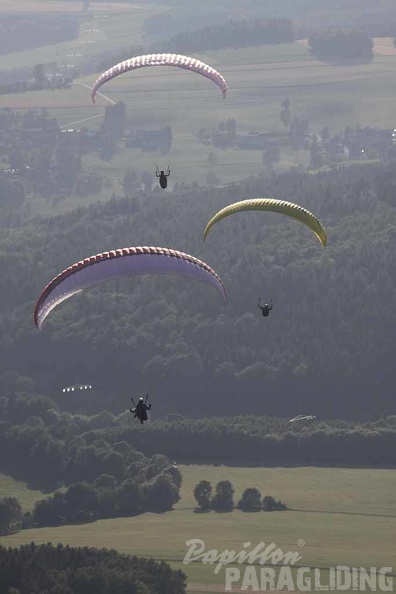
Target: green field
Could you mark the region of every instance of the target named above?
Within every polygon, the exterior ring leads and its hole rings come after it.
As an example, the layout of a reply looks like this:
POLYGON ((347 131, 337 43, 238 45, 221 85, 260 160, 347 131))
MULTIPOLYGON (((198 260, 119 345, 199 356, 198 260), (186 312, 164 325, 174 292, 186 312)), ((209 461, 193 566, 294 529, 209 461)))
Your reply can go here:
POLYGON ((0 474, 0 499, 4 497, 13 497, 17 498, 24 512, 31 511, 34 507, 35 502, 39 499, 48 496, 37 490, 29 489, 26 484, 20 481, 17 481, 6 475, 0 474))
POLYGON ((169 561, 173 567, 182 569, 188 575, 189 591, 204 591, 210 593, 224 591, 224 568, 216 575, 213 566, 198 561, 185 565, 183 560, 187 550, 186 541, 193 539, 203 539, 206 549, 230 550, 241 551, 244 542, 252 542, 251 551, 259 542, 274 543, 285 552, 297 552, 303 557, 297 565, 324 568, 343 565, 359 567, 394 567, 395 536, 396 532, 395 475, 394 470, 369 470, 302 468, 236 468, 205 466, 181 466, 183 478, 182 496, 174 511, 163 514, 146 514, 140 517, 98 521, 91 524, 30 530, 0 539, 0 544, 15 546, 33 541, 38 543, 59 542, 76 546, 90 546, 115 548, 120 551, 169 561), (196 483, 205 478, 215 485, 218 480, 227 479, 234 483, 236 501, 246 487, 257 486, 263 495, 269 494, 284 501, 293 511, 251 514, 235 511, 229 514, 200 514, 193 511, 194 502, 192 491, 196 483))

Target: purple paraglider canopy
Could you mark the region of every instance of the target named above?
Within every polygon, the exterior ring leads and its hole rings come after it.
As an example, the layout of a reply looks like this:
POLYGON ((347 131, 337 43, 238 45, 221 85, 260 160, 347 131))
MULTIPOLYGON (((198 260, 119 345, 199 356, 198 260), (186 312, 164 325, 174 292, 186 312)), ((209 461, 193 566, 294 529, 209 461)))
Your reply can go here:
POLYGON ((219 86, 223 93, 223 97, 226 97, 227 83, 225 79, 217 70, 197 59, 183 55, 161 53, 163 54, 151 54, 134 57, 123 61, 115 65, 103 73, 95 82, 92 88, 91 94, 93 102, 95 102, 95 96, 98 89, 106 82, 126 72, 132 71, 143 67, 154 66, 172 66, 192 71, 209 79, 219 86))
POLYGON ((128 247, 98 254, 85 259, 70 266, 54 278, 43 290, 36 304, 34 312, 34 323, 40 330, 48 314, 58 305, 72 296, 86 289, 102 282, 127 276, 157 274, 181 275, 197 279, 210 285, 218 291, 225 302, 226 296, 225 288, 221 279, 214 270, 201 260, 182 252, 166 248, 146 246, 142 247, 128 247))

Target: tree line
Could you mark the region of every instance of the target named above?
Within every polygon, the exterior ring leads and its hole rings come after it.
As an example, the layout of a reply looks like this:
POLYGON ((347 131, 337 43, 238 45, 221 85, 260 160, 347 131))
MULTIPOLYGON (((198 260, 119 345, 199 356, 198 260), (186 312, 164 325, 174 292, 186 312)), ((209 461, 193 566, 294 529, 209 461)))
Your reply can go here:
POLYGON ((346 61, 362 63, 369 63, 373 58, 373 41, 369 34, 363 31, 355 30, 349 30, 327 29, 329 30, 317 32, 310 36, 308 42, 311 52, 318 60, 331 62, 346 61))
POLYGON ((142 473, 119 483, 113 475, 102 474, 91 484, 83 482, 73 484, 63 491, 57 491, 52 495, 37 501, 32 512, 23 513, 20 503, 16 498, 10 497, 0 499, 0 534, 8 534, 23 529, 48 526, 58 526, 71 524, 91 522, 100 519, 104 519, 139 515, 146 512, 163 513, 172 509, 174 504, 180 499, 179 490, 181 483, 181 475, 177 468, 168 467, 143 482, 142 473))
MULTIPOLYGON (((235 506, 234 499, 235 490, 231 482, 227 480, 220 481, 216 486, 214 493, 212 485, 208 480, 202 480, 194 487, 194 496, 198 506, 197 511, 206 512, 212 510, 220 512, 229 512, 233 510, 235 506)), ((268 495, 263 498, 258 488, 251 487, 244 490, 241 498, 238 502, 236 508, 245 512, 272 511, 283 511, 287 509, 286 505, 280 501, 276 501, 273 497, 268 495)))
POLYGON ((148 455, 153 451, 153 445, 170 458, 175 458, 182 463, 221 464, 252 466, 309 466, 394 468, 396 464, 395 446, 396 442, 395 418, 382 419, 372 423, 354 423, 343 425, 342 421, 336 422, 326 421, 307 423, 301 422, 299 427, 290 424, 288 420, 274 419, 273 423, 267 417, 242 417, 206 418, 197 420, 189 419, 170 421, 158 421, 149 425, 146 432, 139 432, 137 428, 132 426, 115 426, 107 433, 106 429, 92 431, 84 435, 88 443, 107 434, 109 440, 122 440, 133 444, 148 455))
POLYGON ((0 398, 0 413, 3 420, 0 426, 0 470, 39 488, 54 488, 84 481, 92 484, 102 475, 112 475, 117 486, 127 479, 137 480, 140 485, 163 473, 169 474, 177 487, 180 481, 179 471, 170 460, 187 463, 224 464, 251 466, 285 466, 308 465, 343 467, 396 467, 396 417, 391 415, 374 421, 365 422, 323 419, 290 422, 283 418, 247 415, 194 419, 171 413, 161 420, 153 420, 143 428, 135 423, 129 411, 116 416, 107 411, 91 416, 61 412, 56 403, 47 397, 32 396, 20 391, 23 378, 19 378, 10 389, 12 396, 0 398))
POLYGON ((208 50, 217 50, 231 48, 235 49, 247 47, 253 47, 268 44, 291 43, 295 40, 293 22, 286 18, 276 18, 266 19, 250 18, 241 20, 228 20, 203 27, 194 31, 180 33, 169 39, 155 44, 149 48, 150 52, 192 52, 208 50))
POLYGON ((85 594, 94 587, 95 594, 119 594, 143 592, 149 592, 153 594, 185 594, 186 576, 179 570, 172 570, 167 563, 118 553, 114 550, 70 547, 59 544, 55 546, 51 544, 39 545, 32 543, 18 548, 0 547, 0 591, 6 593, 30 594, 34 592, 45 592, 49 594, 58 594, 62 592, 72 592, 76 594, 85 594))

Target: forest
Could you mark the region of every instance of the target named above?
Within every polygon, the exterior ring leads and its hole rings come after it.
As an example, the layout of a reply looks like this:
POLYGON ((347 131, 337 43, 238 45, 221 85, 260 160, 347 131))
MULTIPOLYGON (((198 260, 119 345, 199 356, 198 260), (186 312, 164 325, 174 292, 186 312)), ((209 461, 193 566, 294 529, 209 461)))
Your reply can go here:
POLYGON ((180 570, 172 570, 167 563, 120 554, 113 550, 88 548, 75 548, 58 544, 36 545, 32 543, 15 549, 0 547, 0 591, 6 593, 32 594, 42 592, 53 594, 72 592, 76 594, 85 594, 93 591, 97 594, 136 594, 146 592, 154 594, 185 594, 185 576, 180 570))
POLYGON ((180 33, 166 41, 156 44, 150 48, 150 52, 174 52, 178 53, 203 51, 208 49, 215 50, 226 48, 236 48, 260 46, 264 44, 285 43, 292 43, 294 39, 293 22, 289 19, 263 19, 251 18, 251 19, 235 21, 230 19, 222 23, 216 23, 191 32, 180 33))
POLYGON ((73 405, 91 413, 106 408, 115 413, 125 410, 128 394, 151 393, 157 415, 178 412, 192 416, 232 414, 263 414, 288 416, 307 411, 311 414, 349 418, 376 418, 392 412, 393 376, 393 348, 395 332, 395 198, 396 174, 393 162, 378 164, 361 164, 312 174, 295 172, 263 175, 224 187, 178 186, 164 197, 159 190, 140 191, 49 218, 1 211, 0 266, 0 373, 13 372, 33 379, 36 391, 68 404, 60 390, 80 376, 95 386, 95 399, 85 397, 73 405), (229 296, 225 308, 207 288, 184 279, 151 277, 111 282, 69 300, 50 315, 41 333, 32 325, 33 306, 42 288, 59 272, 77 260, 110 249, 135 245, 150 245, 176 248, 205 260, 223 279, 229 296), (294 201, 312 211, 324 223, 330 241, 324 250, 309 231, 294 221, 269 213, 241 213, 218 224, 203 245, 203 230, 210 217, 223 206, 250 197, 272 197, 294 201), (270 318, 263 320, 256 305, 258 297, 275 300, 270 318), (57 368, 56 379, 48 371, 57 368))

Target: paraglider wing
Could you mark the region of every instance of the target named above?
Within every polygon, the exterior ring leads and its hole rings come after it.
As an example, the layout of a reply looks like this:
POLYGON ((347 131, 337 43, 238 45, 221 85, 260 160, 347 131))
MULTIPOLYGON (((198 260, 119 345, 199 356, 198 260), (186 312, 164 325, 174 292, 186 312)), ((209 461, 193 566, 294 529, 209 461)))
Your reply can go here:
POLYGON ((207 264, 194 257, 179 251, 158 247, 148 247, 130 247, 102 253, 83 260, 74 264, 55 277, 43 290, 36 304, 34 312, 34 323, 40 330, 45 319, 55 307, 70 297, 88 288, 105 281, 133 275, 165 274, 185 276, 198 279, 214 287, 221 295, 225 303, 226 293, 225 288, 221 279, 207 264))
POLYGON ((312 420, 316 419, 316 416, 314 415, 297 415, 297 416, 289 420, 289 422, 301 421, 306 420, 312 420))
POLYGON ((95 96, 98 89, 106 82, 126 72, 149 66, 172 66, 186 69, 201 75, 211 80, 221 88, 224 98, 227 90, 227 84, 225 79, 218 71, 201 61, 191 57, 177 54, 149 54, 131 58, 117 64, 103 73, 95 82, 91 91, 92 100, 95 102, 95 96))
POLYGON ((208 223, 204 231, 204 241, 209 231, 214 224, 220 220, 228 216, 239 212, 255 210, 261 211, 269 211, 287 215, 302 222, 313 231, 321 243, 324 248, 327 243, 327 234, 322 224, 314 215, 304 208, 298 205, 285 201, 273 199, 263 199, 250 199, 234 203, 222 209, 213 216, 208 223))

